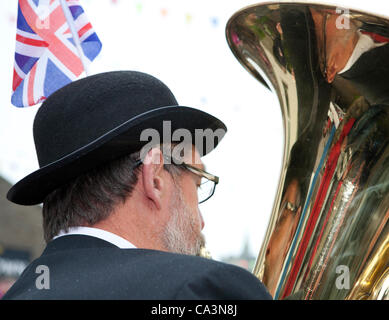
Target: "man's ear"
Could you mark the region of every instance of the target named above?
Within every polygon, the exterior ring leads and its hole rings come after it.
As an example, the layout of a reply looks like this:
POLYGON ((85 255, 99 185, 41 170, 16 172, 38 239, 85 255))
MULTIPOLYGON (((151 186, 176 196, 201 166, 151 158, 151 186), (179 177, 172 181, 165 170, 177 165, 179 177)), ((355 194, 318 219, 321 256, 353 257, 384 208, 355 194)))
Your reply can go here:
POLYGON ((163 171, 164 160, 162 152, 159 148, 153 148, 146 155, 143 160, 142 172, 143 184, 146 197, 154 204, 157 210, 160 210, 162 206, 162 196, 164 184, 164 180, 162 175, 163 171))

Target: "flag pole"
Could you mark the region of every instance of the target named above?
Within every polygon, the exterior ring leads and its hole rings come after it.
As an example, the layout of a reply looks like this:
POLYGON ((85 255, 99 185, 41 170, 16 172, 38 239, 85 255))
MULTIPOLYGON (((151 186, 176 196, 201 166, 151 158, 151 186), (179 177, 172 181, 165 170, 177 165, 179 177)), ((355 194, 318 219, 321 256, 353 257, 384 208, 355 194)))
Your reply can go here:
POLYGON ((75 26, 73 17, 69 8, 66 2, 66 0, 60 0, 60 3, 62 7, 63 11, 64 14, 70 29, 74 42, 78 52, 78 54, 84 69, 87 76, 90 75, 88 64, 86 60, 87 59, 85 55, 81 46, 81 42, 76 28, 75 26))

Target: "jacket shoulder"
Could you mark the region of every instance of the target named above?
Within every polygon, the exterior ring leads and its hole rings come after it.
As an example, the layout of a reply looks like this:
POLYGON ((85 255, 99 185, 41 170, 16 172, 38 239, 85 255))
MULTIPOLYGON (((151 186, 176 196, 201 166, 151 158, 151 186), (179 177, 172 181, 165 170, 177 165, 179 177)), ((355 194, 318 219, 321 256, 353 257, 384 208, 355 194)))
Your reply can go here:
POLYGON ((233 299, 243 299, 247 300, 252 299, 272 299, 266 288, 258 278, 248 271, 240 267, 225 263, 197 257, 173 254, 166 254, 166 259, 174 261, 175 269, 174 273, 181 271, 184 273, 183 280, 175 296, 176 299, 233 299))

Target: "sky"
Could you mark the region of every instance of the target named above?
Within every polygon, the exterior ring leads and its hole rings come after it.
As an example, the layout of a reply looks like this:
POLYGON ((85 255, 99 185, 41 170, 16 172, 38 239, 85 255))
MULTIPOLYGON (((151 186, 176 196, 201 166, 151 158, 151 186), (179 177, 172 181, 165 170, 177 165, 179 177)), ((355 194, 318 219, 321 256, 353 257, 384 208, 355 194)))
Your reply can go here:
MULTIPOLYGON (((275 94, 265 88, 241 66, 229 49, 225 36, 225 27, 228 20, 234 13, 244 7, 259 2, 243 0, 82 0, 80 1, 103 45, 100 55, 90 66, 90 74, 115 70, 135 70, 148 73, 162 80, 172 91, 181 105, 194 107, 212 114, 227 124, 228 132, 216 150, 203 158, 209 172, 220 177, 214 197, 199 206, 205 221, 204 233, 207 239, 207 247, 215 259, 239 254, 247 240, 254 257, 258 254, 268 225, 279 178, 283 148, 283 128, 280 107, 275 94)), ((39 168, 36 157, 32 132, 33 119, 39 106, 18 109, 10 104, 14 54, 17 5, 17 0, 1 0, 0 5, 0 37, 2 41, 0 52, 0 174, 12 184, 39 168)), ((360 1, 342 0, 329 3, 389 16, 389 3, 381 0, 360 1)))

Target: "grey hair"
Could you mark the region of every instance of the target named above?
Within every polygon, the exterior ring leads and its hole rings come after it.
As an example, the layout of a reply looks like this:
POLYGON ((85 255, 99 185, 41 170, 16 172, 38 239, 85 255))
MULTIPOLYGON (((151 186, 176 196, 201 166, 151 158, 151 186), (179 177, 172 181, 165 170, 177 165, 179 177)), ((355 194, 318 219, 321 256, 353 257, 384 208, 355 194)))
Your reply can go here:
MULTIPOLYGON (((119 204, 123 204, 131 195, 134 188, 137 183, 140 170, 140 165, 136 166, 138 159, 139 161, 140 151, 138 151, 91 170, 81 175, 55 190, 50 193, 45 199, 43 203, 43 230, 45 242, 48 242, 62 230, 67 231, 70 227, 81 226, 91 226, 107 218, 119 204)), ((180 173, 178 166, 169 164, 163 166, 172 176, 175 184, 180 173)))

